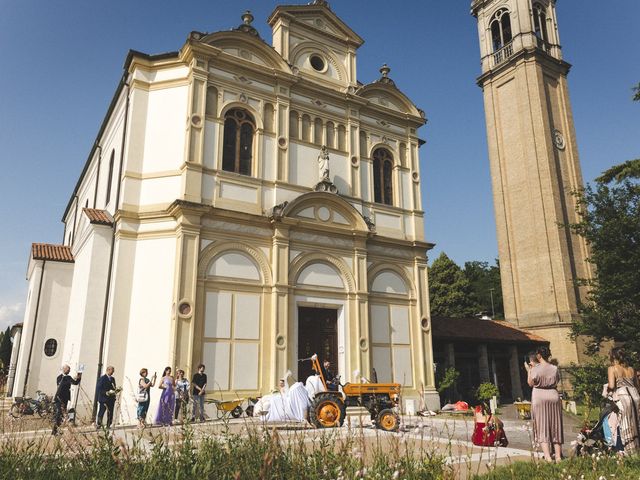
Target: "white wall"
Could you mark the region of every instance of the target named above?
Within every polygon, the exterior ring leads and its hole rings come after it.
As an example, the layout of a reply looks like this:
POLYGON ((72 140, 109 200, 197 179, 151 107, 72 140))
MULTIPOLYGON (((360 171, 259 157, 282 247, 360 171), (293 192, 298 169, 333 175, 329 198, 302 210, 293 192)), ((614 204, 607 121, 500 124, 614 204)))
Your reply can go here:
MULTIPOLYGON (((127 241, 127 247, 122 249, 119 257, 120 265, 129 264, 133 267, 121 269, 122 277, 131 275, 129 282, 116 283, 113 315, 123 315, 124 321, 114 320, 110 328, 109 348, 106 355, 105 365, 112 364, 116 367, 116 378, 124 389, 121 399, 121 422, 134 423, 136 405, 133 396, 139 377, 139 370, 145 366, 152 375, 155 370, 160 376, 165 366, 171 366, 171 354, 173 346, 170 336, 172 327, 174 276, 176 249, 176 237, 168 237, 127 241), (121 298, 123 305, 117 305, 121 298)), ((153 389, 149 420, 153 419, 159 397, 159 389, 153 389)))

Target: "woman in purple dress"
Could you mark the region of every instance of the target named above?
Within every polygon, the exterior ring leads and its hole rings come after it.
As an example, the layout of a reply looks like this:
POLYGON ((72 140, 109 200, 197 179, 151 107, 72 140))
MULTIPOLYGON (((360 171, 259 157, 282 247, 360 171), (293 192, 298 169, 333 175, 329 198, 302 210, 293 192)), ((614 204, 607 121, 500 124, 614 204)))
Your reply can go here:
POLYGON ((536 357, 539 363, 532 365, 526 362, 525 367, 528 372, 528 385, 533 387, 532 398, 532 418, 536 443, 541 446, 545 459, 550 462, 553 460, 551 456, 551 444, 553 444, 556 464, 561 461, 563 437, 562 404, 557 388, 559 380, 558 368, 549 363, 550 351, 545 345, 536 349, 536 357))
POLYGON ((163 372, 162 379, 161 377, 159 388, 163 390, 160 400, 154 423, 160 425, 172 425, 174 416, 175 402, 175 381, 171 374, 171 367, 166 367, 163 372))

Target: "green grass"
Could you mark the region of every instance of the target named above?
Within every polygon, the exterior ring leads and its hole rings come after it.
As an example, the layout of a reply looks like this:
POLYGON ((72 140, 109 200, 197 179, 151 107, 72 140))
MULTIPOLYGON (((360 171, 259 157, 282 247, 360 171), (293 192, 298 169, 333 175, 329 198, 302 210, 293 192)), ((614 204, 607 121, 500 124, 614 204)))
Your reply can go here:
POLYGON ((601 456, 596 458, 586 457, 568 459, 559 464, 550 464, 542 461, 532 462, 514 462, 513 464, 497 467, 488 473, 471 477, 475 480, 519 480, 560 479, 566 480, 573 479, 595 480, 610 479, 640 479, 640 458, 636 456, 630 457, 615 457, 601 456))
POLYGON ((147 437, 138 437, 137 442, 125 444, 104 433, 98 437, 79 436, 75 438, 50 439, 18 443, 14 439, 0 443, 0 477, 18 480, 161 480, 165 479, 266 480, 287 479, 304 480, 347 480, 363 478, 376 479, 436 479, 449 480, 454 478, 450 468, 445 466, 442 458, 431 452, 402 449, 399 441, 394 445, 363 446, 356 435, 347 440, 338 439, 329 432, 309 443, 303 431, 298 438, 282 440, 277 431, 249 430, 242 435, 226 434, 195 439, 193 430, 187 426, 176 432, 176 438, 158 436, 152 443, 147 437))

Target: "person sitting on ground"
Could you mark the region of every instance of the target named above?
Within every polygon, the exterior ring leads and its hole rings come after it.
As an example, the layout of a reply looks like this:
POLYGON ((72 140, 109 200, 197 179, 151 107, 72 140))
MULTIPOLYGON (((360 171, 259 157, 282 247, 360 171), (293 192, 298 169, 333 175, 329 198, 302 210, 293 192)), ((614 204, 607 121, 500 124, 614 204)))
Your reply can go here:
POLYGON ((492 415, 484 405, 475 406, 474 413, 474 430, 472 436, 472 444, 479 446, 498 446, 507 447, 508 441, 504 429, 503 424, 500 420, 492 415))

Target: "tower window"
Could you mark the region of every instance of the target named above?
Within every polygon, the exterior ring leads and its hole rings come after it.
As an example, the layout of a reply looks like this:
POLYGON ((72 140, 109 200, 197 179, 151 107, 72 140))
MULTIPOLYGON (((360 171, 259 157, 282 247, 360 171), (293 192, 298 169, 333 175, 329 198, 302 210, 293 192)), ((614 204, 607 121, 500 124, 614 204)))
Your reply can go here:
POLYGON ((490 24, 492 37, 493 51, 496 52, 506 46, 512 39, 512 35, 509 12, 505 9, 500 9, 494 15, 490 24))
POLYGON ((54 356, 57 350, 57 346, 58 344, 57 340, 53 339, 54 338, 50 338, 45 342, 44 347, 44 353, 47 357, 51 357, 54 356))
POLYGON ((255 128, 255 123, 252 116, 246 111, 239 109, 231 109, 225 115, 222 168, 223 170, 247 175, 251 174, 253 139, 255 128))
POLYGON ((374 197, 375 202, 389 205, 393 205, 393 189, 392 182, 393 158, 390 152, 382 147, 374 151, 373 156, 374 197))
POLYGON ((534 31, 537 38, 538 47, 546 50, 546 46, 550 41, 548 34, 547 27, 547 20, 545 7, 539 3, 536 3, 533 8, 534 31))

